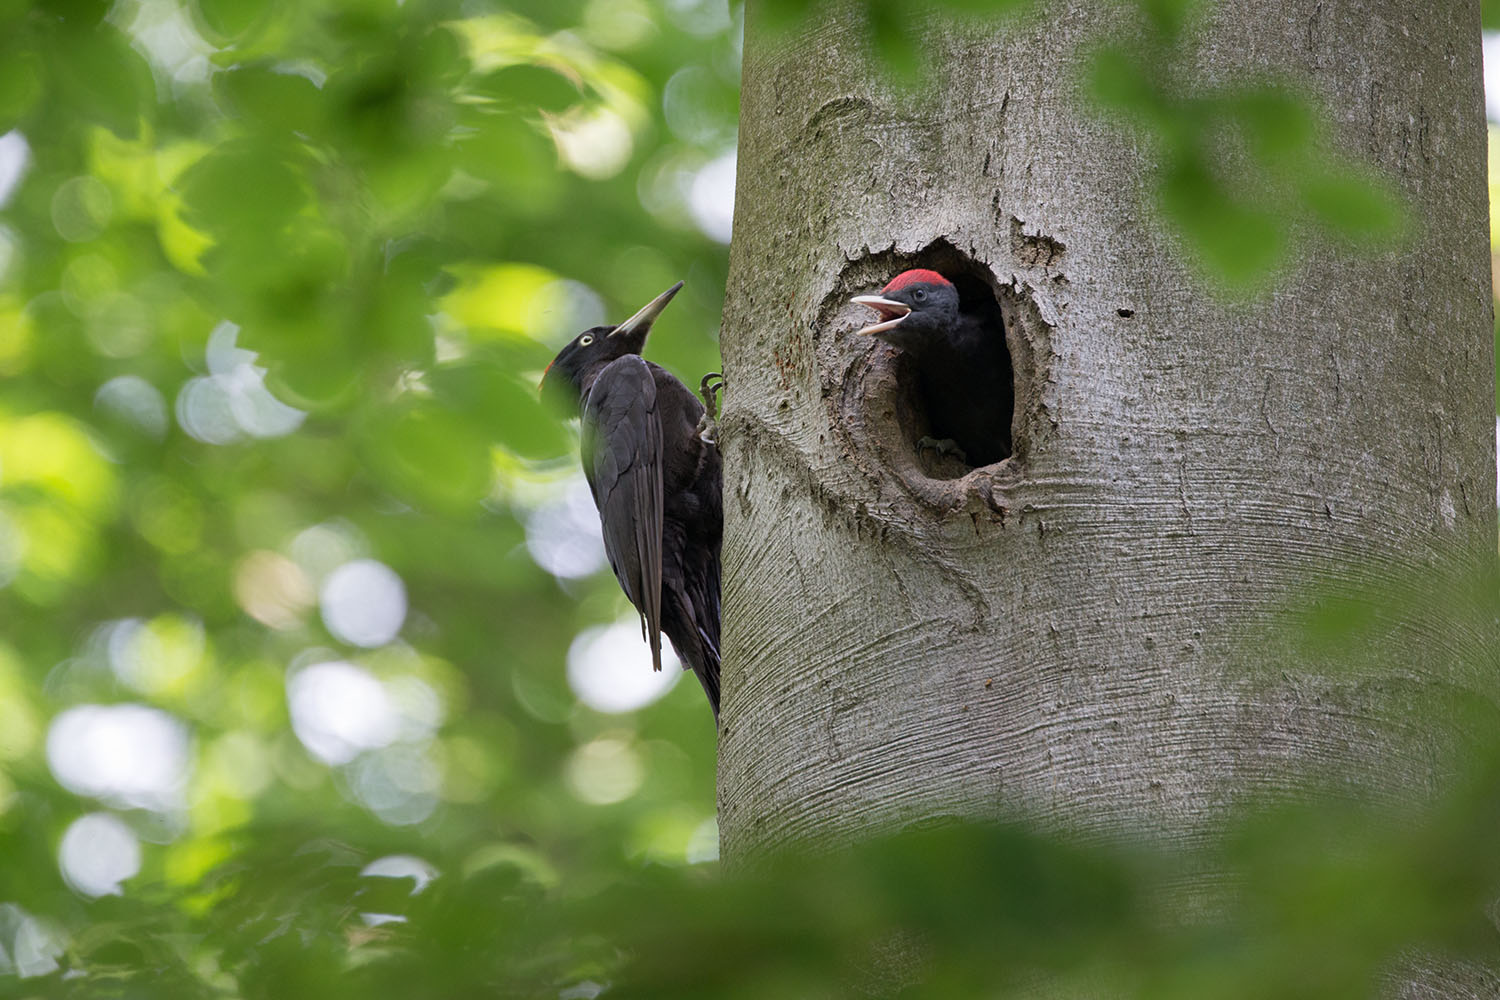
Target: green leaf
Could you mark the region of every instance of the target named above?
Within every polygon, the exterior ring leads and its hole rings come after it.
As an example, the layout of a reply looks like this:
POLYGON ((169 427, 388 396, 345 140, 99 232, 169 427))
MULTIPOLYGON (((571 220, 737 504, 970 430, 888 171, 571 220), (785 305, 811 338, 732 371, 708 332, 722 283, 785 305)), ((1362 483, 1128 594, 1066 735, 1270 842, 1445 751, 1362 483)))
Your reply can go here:
MULTIPOLYGON (((268 367, 267 384, 275 396, 288 404, 310 412, 342 410, 357 399, 361 386, 357 365, 360 359, 348 344, 341 341, 334 342, 323 332, 321 342, 315 339, 322 331, 309 326, 289 328, 303 334, 301 350, 285 350, 285 335, 281 341, 282 352, 266 351, 259 360, 268 367)), ((245 343, 259 345, 271 339, 253 336, 255 328, 247 324, 245 343)), ((289 331, 284 328, 279 331, 284 335, 289 331)))
MULTIPOLYGON (((49 0, 45 3, 33 3, 28 5, 40 11, 45 11, 44 16, 57 19, 71 28, 94 28, 104 19, 112 5, 110 0, 49 0)), ((19 6, 18 0, 11 0, 12 7, 19 6)))
POLYGON ((940 0, 941 6, 956 13, 969 15, 992 16, 1004 16, 1032 6, 1035 0, 940 0))
POLYGON ((521 111, 536 111, 559 112, 577 103, 582 96, 577 85, 571 80, 554 70, 540 66, 520 64, 501 68, 482 78, 474 88, 477 93, 505 103, 521 111))
POLYGON ((1360 240, 1377 240, 1392 236, 1399 230, 1402 217, 1400 201, 1394 192, 1363 173, 1348 167, 1329 166, 1306 174, 1301 180, 1300 192, 1305 203, 1317 219, 1336 233, 1360 240))
POLYGON ((105 126, 122 138, 134 138, 138 133, 142 117, 154 116, 154 82, 148 65, 113 25, 101 24, 97 28, 63 33, 55 38, 49 59, 58 87, 58 94, 70 114, 105 126))
POLYGON ((554 146, 530 125, 514 116, 473 115, 467 122, 476 130, 463 139, 457 150, 456 163, 469 174, 489 183, 494 197, 516 212, 528 216, 539 215, 553 210, 559 201, 563 187, 554 146))
POLYGON ((1156 117, 1161 110, 1162 100, 1154 82, 1146 71, 1143 63, 1133 54, 1120 47, 1111 46, 1098 50, 1089 62, 1086 75, 1087 92, 1104 108, 1139 117, 1156 117))
POLYGON ((464 44, 448 26, 440 25, 421 34, 411 45, 405 57, 411 73, 430 87, 454 87, 469 72, 470 66, 464 52, 464 44))
POLYGON ((409 218, 427 210, 452 175, 452 162, 447 150, 418 147, 409 147, 369 158, 366 162, 363 179, 368 190, 389 220, 409 218))
POLYGON ((1337 597, 1327 596, 1315 602, 1308 610, 1302 623, 1303 638, 1311 644, 1337 646, 1350 642, 1356 635, 1371 628, 1377 620, 1378 604, 1368 595, 1337 597))
POLYGON ((1201 0, 1135 0, 1139 7, 1145 13, 1153 27, 1163 40, 1175 40, 1179 35, 1196 8, 1200 5, 1201 0))
MULTIPOLYGON (((28 14, 33 4, 33 0, 0 0, 0 30, 9 33, 20 31, 20 23, 28 14)), ((106 9, 108 5, 103 5, 106 9)))
POLYGON ((13 43, 0 52, 0 134, 8 131, 16 126, 36 105, 43 92, 45 66, 41 57, 29 49, 29 43, 13 43))
POLYGON ((446 407, 469 418, 479 430, 496 437, 511 451, 525 458, 537 459, 554 457, 566 451, 572 439, 557 418, 542 405, 536 387, 527 385, 512 373, 484 361, 444 366, 431 373, 430 380, 436 396, 446 407))
POLYGON ((1500 310, 1494 310, 1493 325, 1495 354, 1496 376, 1495 390, 1496 398, 1496 413, 1500 416, 1500 310))
POLYGON ((307 194, 299 174, 274 147, 252 142, 230 142, 222 145, 196 163, 184 173, 178 185, 185 202, 190 222, 212 234, 244 239, 254 235, 256 243, 265 241, 299 212, 307 200, 307 194))
POLYGON ((364 283, 373 293, 359 320, 360 337, 376 344, 405 365, 427 367, 432 361, 433 337, 428 317, 436 308, 427 290, 441 273, 437 265, 428 255, 418 252, 406 252, 393 255, 386 263, 380 276, 364 283))
POLYGON ((806 22, 822 5, 801 0, 764 0, 751 5, 755 16, 764 18, 766 26, 773 32, 786 32, 794 30, 806 22))
POLYGON ((909 5, 901 0, 871 0, 867 7, 873 49, 881 65, 899 82, 910 84, 918 81, 928 64, 919 41, 911 31, 912 11, 909 5))
POLYGON ((1228 187, 1219 180, 1201 156, 1180 156, 1166 170, 1158 190, 1164 212, 1180 229, 1194 253, 1218 276, 1231 286, 1247 287, 1265 279, 1282 258, 1286 238, 1279 214, 1241 202, 1228 187))
POLYGON ((269 0, 195 0, 195 6, 202 24, 208 29, 208 33, 220 42, 228 42, 246 33, 262 19, 271 6, 269 0))
POLYGON ((215 74, 213 81, 215 91, 227 108, 255 127, 280 133, 317 132, 325 118, 321 93, 311 80, 298 74, 278 70, 264 64, 252 64, 233 67, 215 74))
POLYGON ((1264 86, 1245 91, 1228 98, 1228 107, 1243 128, 1252 151, 1264 162, 1273 166, 1288 165, 1297 161, 1312 148, 1316 138, 1316 125, 1312 108, 1307 100, 1283 88, 1264 86))
POLYGON ((386 487, 401 498, 435 510, 450 513, 477 512, 478 502, 488 494, 492 478, 489 444, 485 436, 465 418, 434 403, 416 402, 380 412, 369 424, 360 438, 366 462, 386 487))

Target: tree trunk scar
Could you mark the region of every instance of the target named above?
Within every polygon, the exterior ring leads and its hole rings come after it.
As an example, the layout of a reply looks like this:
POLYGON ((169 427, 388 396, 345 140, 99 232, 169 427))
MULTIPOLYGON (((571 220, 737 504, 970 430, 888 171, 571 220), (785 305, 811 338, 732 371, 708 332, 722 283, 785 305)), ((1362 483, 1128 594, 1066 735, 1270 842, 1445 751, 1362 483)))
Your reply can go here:
POLYGON ((1321 34, 1321 25, 1323 14, 1323 4, 1320 0, 1315 5, 1308 24, 1307 39, 1308 50, 1316 57, 1323 49, 1321 34))
MULTIPOLYGON (((1435 410, 1431 414, 1434 445, 1432 450, 1434 454, 1424 460, 1424 465, 1428 469, 1430 485, 1429 492, 1441 512, 1443 498, 1447 497, 1446 492, 1441 483, 1444 465, 1444 438, 1442 414, 1435 410)), ((1451 498, 1447 502, 1451 508, 1451 498)))
POLYGON ((823 102, 804 122, 802 133, 817 139, 826 125, 836 131, 841 131, 850 124, 868 125, 875 108, 874 104, 868 98, 853 96, 843 96, 823 102))
MULTIPOLYGON (((1015 216, 1011 216, 1011 247, 1013 255, 1024 267, 1048 269, 1061 258, 1066 249, 1065 245, 1060 241, 1039 231, 1035 233, 1025 233, 1023 220, 1015 216)), ((996 200, 997 207, 999 195, 997 191, 996 200)))
POLYGON ((1186 459, 1184 455, 1179 460, 1179 495, 1183 513, 1186 520, 1189 535, 1196 535, 1192 514, 1189 503, 1187 492, 1185 470, 1186 459))

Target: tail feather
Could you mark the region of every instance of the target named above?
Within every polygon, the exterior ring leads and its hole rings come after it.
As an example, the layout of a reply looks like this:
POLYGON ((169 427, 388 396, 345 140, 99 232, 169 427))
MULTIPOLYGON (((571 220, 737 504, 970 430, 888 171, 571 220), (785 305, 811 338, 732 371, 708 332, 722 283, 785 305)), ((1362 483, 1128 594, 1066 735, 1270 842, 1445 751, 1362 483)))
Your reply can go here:
POLYGON ((701 640, 699 648, 702 654, 701 663, 695 662, 690 665, 703 687, 710 702, 716 724, 718 720, 720 705, 720 670, 721 664, 720 653, 716 643, 712 642, 701 627, 697 632, 701 640))
POLYGON ((697 677, 707 696, 717 724, 720 705, 720 654, 717 644, 712 641, 704 629, 699 627, 689 634, 680 637, 669 631, 668 636, 685 669, 690 669, 697 677))
POLYGON ((692 669, 707 695, 717 724, 720 705, 720 652, 717 640, 717 619, 700 621, 693 615, 690 601, 674 602, 664 620, 664 628, 685 669, 692 669))
POLYGON ((717 650, 705 645, 704 650, 711 653, 702 665, 692 664, 691 668, 697 677, 707 696, 711 706, 716 724, 718 723, 720 704, 720 658, 717 650))
POLYGON ((691 669, 697 677, 710 703, 717 724, 720 707, 720 619, 719 568, 716 558, 681 567, 673 567, 666 575, 662 613, 662 628, 686 669, 691 669))

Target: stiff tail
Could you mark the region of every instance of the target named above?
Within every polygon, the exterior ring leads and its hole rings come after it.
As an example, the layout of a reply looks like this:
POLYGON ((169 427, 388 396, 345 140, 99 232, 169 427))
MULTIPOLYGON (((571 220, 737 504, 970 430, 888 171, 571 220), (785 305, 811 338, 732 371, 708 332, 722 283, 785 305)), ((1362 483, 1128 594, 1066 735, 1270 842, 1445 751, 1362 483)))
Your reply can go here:
POLYGON ((719 649, 700 628, 698 634, 699 641, 698 646, 699 657, 688 657, 689 665, 697 677, 707 696, 712 709, 716 725, 719 717, 720 701, 720 669, 721 663, 719 649))
POLYGON ((697 568, 680 576, 674 573, 670 578, 683 581, 680 585, 669 587, 663 606, 662 626, 685 669, 691 669, 697 677, 709 701, 717 727, 720 708, 720 673, 718 568, 716 562, 710 566, 697 568))
POLYGON ((717 645, 702 628, 696 628, 689 634, 680 638, 668 631, 668 636, 685 669, 690 669, 698 679, 710 703, 717 724, 720 706, 720 653, 717 645))

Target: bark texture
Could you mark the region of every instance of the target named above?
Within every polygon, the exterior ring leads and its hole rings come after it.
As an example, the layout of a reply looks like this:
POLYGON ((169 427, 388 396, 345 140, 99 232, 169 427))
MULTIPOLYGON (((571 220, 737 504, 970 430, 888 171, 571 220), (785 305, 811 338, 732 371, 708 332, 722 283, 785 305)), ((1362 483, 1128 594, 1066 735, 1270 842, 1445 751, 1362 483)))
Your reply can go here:
POLYGON ((1403 245, 1371 256, 1317 243, 1264 298, 1228 303, 1191 275, 1171 235, 1149 208, 1150 150, 1093 111, 1076 82, 1089 46, 1126 27, 1123 12, 1072 0, 985 38, 929 24, 941 85, 935 98, 897 94, 868 72, 856 12, 836 7, 817 27, 789 40, 764 34, 752 1, 747 24, 736 221, 726 315, 724 693, 719 802, 723 853, 731 863, 800 838, 841 839, 939 815, 1025 816, 1089 834, 1140 828, 1190 844, 1246 793, 1294 788, 1302 776, 1355 768, 1393 796, 1431 787, 1441 740, 1415 706, 1432 690, 1493 696, 1492 635, 1439 587, 1408 588, 1419 570, 1473 571, 1496 558, 1493 368, 1478 4, 1373 0, 1261 0, 1216 5, 1192 51, 1203 84, 1271 73, 1303 82, 1333 115, 1335 147, 1374 165, 1408 198, 1413 226, 1403 245), (967 269, 993 286, 1006 312, 1016 375, 1015 456, 999 465, 947 480, 915 455, 913 418, 890 350, 852 335, 868 314, 846 300, 915 265, 967 269), (1357 677, 1321 669, 1275 627, 1295 595, 1316 589, 1409 588, 1406 613, 1386 623, 1357 677))

